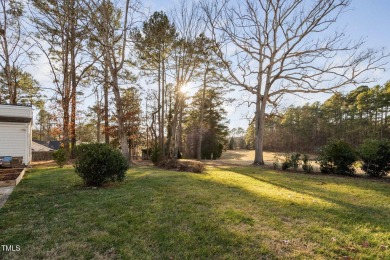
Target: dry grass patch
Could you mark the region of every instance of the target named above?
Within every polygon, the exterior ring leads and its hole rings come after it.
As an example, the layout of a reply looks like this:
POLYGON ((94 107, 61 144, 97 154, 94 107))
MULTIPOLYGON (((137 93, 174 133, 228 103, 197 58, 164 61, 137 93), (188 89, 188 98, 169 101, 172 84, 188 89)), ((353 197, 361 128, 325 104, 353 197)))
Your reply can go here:
POLYGON ((185 172, 202 173, 204 170, 204 165, 202 162, 194 160, 183 159, 183 160, 168 159, 162 161, 158 163, 158 167, 169 170, 175 170, 183 172, 185 172))

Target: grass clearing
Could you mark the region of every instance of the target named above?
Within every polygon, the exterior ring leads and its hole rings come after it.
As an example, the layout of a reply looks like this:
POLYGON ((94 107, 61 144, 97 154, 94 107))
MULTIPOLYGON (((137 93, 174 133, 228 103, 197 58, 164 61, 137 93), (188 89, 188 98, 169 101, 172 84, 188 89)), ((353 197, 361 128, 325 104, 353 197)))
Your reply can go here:
POLYGON ((20 252, 0 252, 0 258, 34 259, 38 258, 155 259, 186 259, 190 258, 235 259, 315 258, 326 259, 348 256, 352 259, 372 258, 390 259, 390 183, 357 178, 277 172, 267 169, 251 167, 221 167, 207 167, 205 174, 166 171, 151 167, 135 167, 129 170, 125 181, 102 188, 84 188, 81 180, 70 167, 59 169, 51 167, 41 167, 32 170, 15 189, 5 206, 0 211, 0 245, 20 245, 20 252))

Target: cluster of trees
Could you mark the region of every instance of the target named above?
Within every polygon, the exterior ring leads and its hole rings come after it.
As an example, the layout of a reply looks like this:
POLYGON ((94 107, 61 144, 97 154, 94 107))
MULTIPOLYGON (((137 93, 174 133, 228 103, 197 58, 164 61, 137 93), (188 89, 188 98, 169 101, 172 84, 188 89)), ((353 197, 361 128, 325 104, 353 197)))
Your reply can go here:
MULTIPOLYGON (((292 106, 282 113, 270 115, 266 118, 265 135, 265 148, 270 150, 281 151, 295 151, 316 152, 318 148, 326 144, 329 139, 342 139, 354 147, 358 147, 365 139, 390 139, 390 81, 382 86, 377 85, 373 87, 361 86, 344 95, 338 92, 332 95, 329 99, 322 103, 318 102, 301 106, 292 106)), ((249 126, 247 133, 247 142, 253 145, 253 126, 249 126)))
POLYGON ((157 90, 151 93, 154 98, 151 99, 146 112, 151 118, 150 122, 147 127, 150 131, 153 148, 158 150, 161 158, 177 158, 182 153, 191 158, 208 158, 223 146, 222 141, 226 135, 224 117, 225 112, 222 108, 224 102, 223 93, 219 82, 221 65, 213 52, 215 45, 213 41, 205 36, 204 31, 205 27, 202 21, 199 7, 194 4, 187 5, 183 1, 178 9, 173 10, 172 23, 164 12, 155 12, 147 21, 143 22, 142 28, 135 29, 132 33, 135 49, 142 73, 148 76, 149 80, 157 83, 157 90), (186 110, 186 101, 189 93, 184 92, 190 82, 194 83, 198 90, 192 98, 192 102, 186 110))
POLYGON ((185 147, 184 151, 185 155, 191 158, 208 159, 216 159, 220 157, 224 148, 226 149, 227 145, 226 137, 228 136, 227 120, 225 119, 226 112, 223 107, 225 101, 223 98, 223 89, 219 88, 211 88, 207 90, 203 88, 196 93, 189 108, 188 113, 184 119, 185 123, 185 147))
POLYGON ((349 6, 351 0, 281 1, 235 1, 225 0, 193 2, 181 1, 168 16, 163 12, 156 12, 149 16, 144 14, 145 9, 139 1, 121 0, 66 0, 62 1, 42 0, 0 0, 0 39, 1 43, 0 102, 17 103, 30 102, 39 109, 39 137, 48 138, 55 137, 63 141, 66 150, 73 151, 80 134, 95 132, 97 142, 103 142, 118 144, 123 155, 130 161, 131 148, 143 143, 157 151, 161 158, 176 158, 182 153, 198 159, 219 157, 227 135, 225 113, 222 108, 225 101, 223 89, 235 88, 247 92, 248 100, 242 101, 255 106, 254 122, 253 126, 255 155, 254 165, 264 164, 262 153, 265 142, 266 114, 268 106, 276 106, 284 94, 300 94, 333 91, 344 85, 369 82, 366 72, 382 68, 388 55, 381 49, 362 49, 362 41, 352 42, 340 31, 331 33, 330 29, 337 19, 349 6), (28 74, 26 68, 36 61, 37 53, 46 58, 53 81, 44 88, 38 86, 32 75, 28 74), (89 96, 96 96, 96 101, 88 111, 81 111, 80 104, 89 96), (198 91, 191 99, 182 90, 191 83, 198 91), (50 88, 54 95, 47 99, 39 93, 47 93, 46 88, 50 88), (138 90, 139 85, 149 85, 154 87, 138 90), (145 103, 145 109, 141 104, 141 96, 145 103), (86 123, 79 118, 88 118, 86 123), (344 58, 335 59, 339 54, 344 58))
POLYGON ((139 147, 158 149, 162 158, 174 158, 181 153, 200 159, 220 156, 226 133, 225 111, 221 108, 225 100, 219 79, 221 66, 214 53, 215 43, 204 34, 205 27, 198 5, 182 2, 169 16, 163 12, 155 12, 146 19, 141 5, 137 1, 83 0, 51 1, 37 0, 26 2, 15 0, 1 0, 1 44, 2 50, 0 102, 14 104, 33 104, 39 111, 37 117, 37 128, 33 136, 41 141, 55 139, 63 141, 65 150, 73 151, 77 141, 93 141, 109 143, 120 147, 125 158, 131 159, 132 148, 139 147), (38 54, 46 58, 52 79, 49 89, 54 93, 53 97, 47 98, 39 93, 45 92, 25 69, 34 62, 38 54), (187 100, 191 93, 184 93, 183 89, 192 82, 198 89, 190 104, 187 100), (95 102, 85 112, 79 106, 89 96, 95 96, 95 102), (137 87, 141 81, 151 87, 147 90, 137 87), (145 109, 141 108, 143 94, 145 109))
POLYGON ((7 101, 11 103, 32 104, 37 104, 40 98, 39 88, 38 83, 31 74, 25 71, 26 66, 37 57, 32 50, 32 43, 28 40, 27 33, 23 27, 24 7, 21 1, 5 0, 1 0, 0 3, 0 103, 7 101))

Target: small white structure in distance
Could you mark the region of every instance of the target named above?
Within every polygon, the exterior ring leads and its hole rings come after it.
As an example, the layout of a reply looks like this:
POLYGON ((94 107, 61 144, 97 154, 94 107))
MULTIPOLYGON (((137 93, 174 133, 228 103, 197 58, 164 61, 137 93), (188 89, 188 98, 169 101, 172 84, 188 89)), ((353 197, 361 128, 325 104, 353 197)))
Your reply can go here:
POLYGON ((32 157, 31 149, 32 141, 32 119, 33 115, 32 108, 27 106, 15 105, 6 105, 0 104, 0 156, 23 157, 23 164, 28 165, 30 164, 32 157))

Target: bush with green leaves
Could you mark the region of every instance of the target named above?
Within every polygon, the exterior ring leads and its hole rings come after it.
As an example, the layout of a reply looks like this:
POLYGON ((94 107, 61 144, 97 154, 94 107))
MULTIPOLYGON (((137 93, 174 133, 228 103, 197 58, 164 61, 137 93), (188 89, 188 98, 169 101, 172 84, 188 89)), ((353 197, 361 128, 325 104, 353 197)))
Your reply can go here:
POLYGON ((54 160, 60 168, 64 168, 62 167, 67 163, 68 159, 69 158, 68 153, 64 148, 60 148, 60 149, 54 152, 53 153, 53 158, 54 160))
POLYGON ((311 163, 309 161, 309 156, 307 154, 303 154, 301 161, 302 159, 302 168, 305 173, 312 173, 313 171, 313 167, 311 163))
POLYGON ((74 165, 76 173, 83 179, 86 186, 100 186, 109 181, 123 181, 128 167, 127 161, 120 151, 106 144, 94 143, 92 144, 82 144, 76 147, 76 160, 74 165))
POLYGON ((299 166, 300 154, 298 153, 294 153, 290 154, 285 154, 285 156, 284 160, 282 164, 282 170, 287 170, 288 168, 292 168, 296 171, 297 170, 299 166))
POLYGON ((356 151, 347 143, 341 140, 332 140, 322 147, 320 148, 319 153, 320 153, 317 161, 320 165, 320 169, 322 173, 332 173, 344 175, 350 175, 354 174, 355 170, 352 166, 354 162, 358 159, 356 151))
POLYGON ((158 165, 159 161, 160 163, 161 157, 161 151, 159 147, 157 146, 159 145, 155 145, 155 147, 154 145, 151 151, 150 158, 150 160, 156 165, 158 165))
POLYGON ((389 173, 390 169, 390 140, 376 140, 370 139, 364 141, 362 145, 359 148, 359 154, 363 162, 361 168, 364 172, 373 177, 381 177, 385 176, 389 173))

